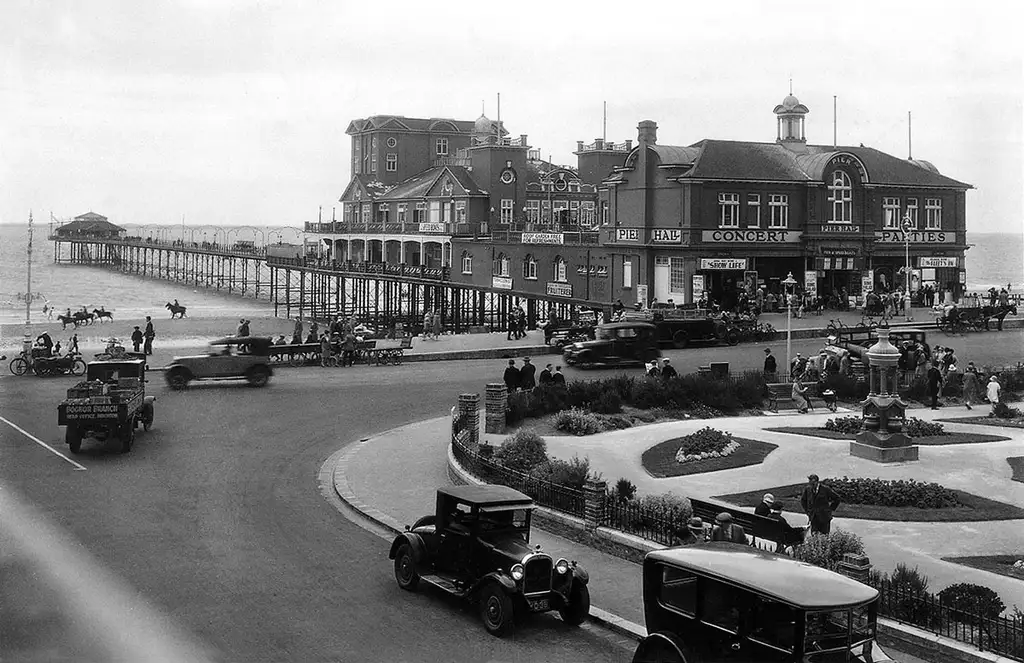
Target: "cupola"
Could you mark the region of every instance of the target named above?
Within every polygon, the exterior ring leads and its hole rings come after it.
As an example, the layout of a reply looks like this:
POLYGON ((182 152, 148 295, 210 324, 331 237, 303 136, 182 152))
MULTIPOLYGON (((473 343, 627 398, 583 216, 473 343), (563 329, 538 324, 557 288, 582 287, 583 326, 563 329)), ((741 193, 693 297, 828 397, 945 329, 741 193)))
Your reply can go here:
POLYGON ((800 102, 791 92, 784 99, 782 103, 774 108, 774 112, 777 117, 777 142, 784 144, 789 143, 806 143, 804 117, 810 110, 800 102))

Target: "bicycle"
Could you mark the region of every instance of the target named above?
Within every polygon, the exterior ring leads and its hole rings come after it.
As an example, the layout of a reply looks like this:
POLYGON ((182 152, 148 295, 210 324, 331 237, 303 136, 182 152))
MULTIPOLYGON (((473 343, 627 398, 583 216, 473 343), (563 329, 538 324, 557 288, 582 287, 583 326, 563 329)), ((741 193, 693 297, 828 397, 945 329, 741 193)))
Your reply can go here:
POLYGON ((23 350, 20 354, 12 359, 9 365, 9 369, 13 375, 20 376, 25 375, 33 365, 32 355, 23 350))

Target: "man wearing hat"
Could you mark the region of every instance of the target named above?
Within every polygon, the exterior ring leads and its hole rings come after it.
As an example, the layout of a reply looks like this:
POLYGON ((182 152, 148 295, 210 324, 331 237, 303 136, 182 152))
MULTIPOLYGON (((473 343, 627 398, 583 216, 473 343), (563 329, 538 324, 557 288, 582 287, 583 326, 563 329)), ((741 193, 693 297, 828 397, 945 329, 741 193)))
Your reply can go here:
POLYGON ((801 505, 810 522, 810 533, 829 534, 833 512, 839 505, 841 500, 836 492, 827 485, 820 483, 818 475, 811 473, 808 477, 808 484, 803 490, 801 497, 801 505))
POLYGON ((746 544, 748 543, 745 532, 742 526, 733 523, 731 514, 727 512, 722 512, 716 518, 716 524, 713 528, 711 534, 711 541, 720 541, 746 544))
POLYGON ((776 358, 772 354, 771 349, 766 347, 764 350, 765 356, 763 369, 766 380, 773 382, 776 381, 777 367, 776 358))
POLYGON ((509 393, 516 391, 519 387, 520 381, 520 370, 515 367, 515 359, 508 359, 508 367, 504 370, 503 379, 509 393))
POLYGON ((666 380, 678 376, 677 372, 674 367, 670 365, 670 360, 666 358, 663 361, 663 365, 661 371, 661 377, 666 380))
POLYGON ((673 546, 683 546, 692 545, 705 542, 704 524, 701 518, 696 516, 689 519, 685 528, 681 527, 677 528, 673 533, 673 546))
POLYGON ((770 514, 771 508, 775 501, 774 497, 770 492, 763 495, 763 500, 755 509, 755 515, 768 517, 770 514))
POLYGON ((536 386, 535 377, 535 372, 536 370, 529 357, 525 357, 523 360, 523 365, 519 370, 519 387, 523 390, 531 390, 536 386))
POLYGON ((131 336, 131 340, 133 344, 133 352, 139 352, 144 339, 140 326, 134 326, 134 330, 131 336))

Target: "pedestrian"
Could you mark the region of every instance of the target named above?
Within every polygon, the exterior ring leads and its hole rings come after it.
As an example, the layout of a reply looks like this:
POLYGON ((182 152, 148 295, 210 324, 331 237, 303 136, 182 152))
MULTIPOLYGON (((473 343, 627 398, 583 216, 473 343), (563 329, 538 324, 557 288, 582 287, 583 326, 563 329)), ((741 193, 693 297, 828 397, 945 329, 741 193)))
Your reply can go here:
POLYGON ((512 309, 508 312, 507 319, 507 340, 517 340, 518 338, 518 319, 516 313, 516 309, 512 309), (513 334, 516 334, 516 338, 513 339, 513 334))
POLYGON ((342 345, 342 366, 354 366, 355 351, 357 346, 357 341, 354 333, 350 328, 346 333, 342 345))
POLYGON ((302 343, 303 339, 303 328, 304 326, 301 317, 296 319, 293 332, 291 343, 297 345, 302 343))
POLYGON ((440 336, 442 332, 442 319, 441 315, 439 311, 435 309, 432 316, 432 333, 434 340, 439 340, 440 336))
POLYGON ((510 359, 503 375, 503 380, 509 393, 516 391, 519 387, 520 381, 520 371, 515 366, 515 359, 510 359))
POLYGON ((321 367, 327 367, 331 358, 331 345, 330 340, 326 333, 321 336, 319 340, 321 352, 321 367))
POLYGON ((670 363, 670 360, 667 358, 663 360, 663 365, 661 371, 661 377, 666 380, 679 376, 676 370, 670 363))
POLYGON ((535 372, 536 370, 529 357, 525 357, 523 360, 523 365, 519 370, 519 385, 522 390, 531 390, 536 386, 535 379, 535 372))
POLYGON ((777 362, 770 348, 765 348, 764 350, 765 356, 763 370, 766 382, 775 382, 777 379, 777 362))
POLYGON ((647 376, 652 378, 656 378, 660 377, 660 371, 658 366, 657 361, 646 362, 647 376))
POLYGON ((153 351, 152 344, 155 337, 155 332, 151 318, 151 316, 146 316, 146 325, 144 333, 144 344, 143 349, 146 355, 152 355, 153 351))
POLYGON ((248 337, 251 333, 250 328, 251 321, 248 319, 244 319, 242 322, 241 331, 240 335, 244 337, 248 337))
POLYGON ((429 340, 431 336, 433 329, 433 317, 431 311, 425 311, 423 319, 423 330, 422 335, 425 340, 429 340))
POLYGON ((552 364, 548 363, 545 367, 540 373, 538 378, 538 382, 541 387, 546 386, 551 384, 553 378, 552 375, 552 364))
POLYGON ((677 527, 672 534, 672 546, 676 547, 692 545, 705 542, 706 538, 704 528, 704 524, 701 518, 695 516, 688 519, 685 527, 677 527))
POLYGON ((938 409, 938 395, 943 381, 942 374, 936 366, 932 364, 928 371, 927 376, 928 393, 931 399, 930 407, 934 410, 938 409))
POLYGON ((727 512, 722 512, 716 518, 716 524, 712 529, 710 540, 746 544, 748 543, 745 532, 742 526, 733 523, 732 515, 727 512))
POLYGON ((978 400, 979 379, 973 362, 970 361, 963 375, 963 398, 965 403, 966 409, 972 409, 972 403, 978 400))
POLYGON ((517 307, 516 310, 516 336, 518 340, 526 337, 526 324, 527 323, 525 311, 521 308, 517 307))
POLYGON ((566 386, 566 381, 564 376, 561 371, 561 366, 555 366, 555 372, 552 376, 552 385, 556 387, 565 388, 566 386))
POLYGON ((766 493, 763 497, 762 502, 758 504, 754 511, 755 515, 762 516, 770 516, 771 508, 775 501, 774 496, 770 493, 766 493))
POLYGON ((986 390, 987 397, 992 406, 993 413, 1000 400, 1001 385, 998 381, 997 376, 991 375, 986 390))
POLYGON ((791 396, 797 408, 799 413, 807 413, 809 406, 809 402, 805 396, 807 390, 802 383, 801 378, 797 377, 792 384, 791 396))
POLYGON ((810 533, 829 534, 833 514, 841 502, 840 498, 836 492, 826 484, 821 484, 817 474, 809 474, 808 483, 803 490, 801 497, 801 505, 810 522, 810 533))
POLYGON ((74 354, 79 354, 78 338, 76 333, 72 337, 71 342, 69 346, 69 353, 74 354))
POLYGON ((807 367, 807 359, 803 357, 801 353, 798 352, 795 357, 791 361, 790 367, 791 369, 791 379, 802 376, 807 367))
POLYGON ((140 326, 135 326, 132 334, 131 335, 131 339, 133 346, 133 352, 139 352, 144 338, 140 326))

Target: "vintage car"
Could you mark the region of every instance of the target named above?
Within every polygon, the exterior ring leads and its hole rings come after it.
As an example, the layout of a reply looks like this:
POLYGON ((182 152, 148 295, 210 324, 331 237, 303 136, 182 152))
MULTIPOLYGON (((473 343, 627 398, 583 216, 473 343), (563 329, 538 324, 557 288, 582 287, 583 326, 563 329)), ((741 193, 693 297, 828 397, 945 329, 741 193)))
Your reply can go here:
POLYGON ((435 514, 421 518, 396 537, 390 549, 389 558, 394 560, 395 579, 401 588, 411 591, 422 581, 453 595, 476 602, 484 625, 491 634, 500 636, 511 632, 519 615, 557 610, 564 621, 576 627, 590 614, 589 575, 573 561, 562 559, 555 561, 538 546, 530 546, 531 513, 535 506, 530 497, 511 488, 497 485, 443 487, 437 490, 435 514))
POLYGON ((875 642, 878 590, 845 576, 781 555, 738 544, 720 542, 660 550, 646 554, 643 566, 643 599, 647 636, 638 644, 632 663, 710 663, 715 661, 809 663, 874 663, 891 660, 875 642))
POLYGON ((190 381, 210 379, 246 379, 253 387, 264 387, 272 374, 270 364, 269 349, 272 342, 270 338, 246 336, 248 337, 227 337, 210 342, 207 354, 179 357, 175 357, 167 368, 165 374, 168 385, 174 390, 186 389, 190 381))
POLYGON ((567 364, 587 368, 600 365, 642 364, 656 359, 662 355, 657 345, 655 326, 641 322, 618 322, 601 325, 597 327, 594 340, 574 343, 563 348, 564 359, 567 364))

